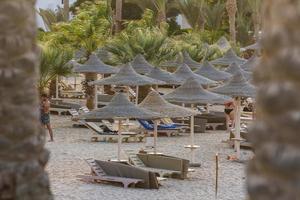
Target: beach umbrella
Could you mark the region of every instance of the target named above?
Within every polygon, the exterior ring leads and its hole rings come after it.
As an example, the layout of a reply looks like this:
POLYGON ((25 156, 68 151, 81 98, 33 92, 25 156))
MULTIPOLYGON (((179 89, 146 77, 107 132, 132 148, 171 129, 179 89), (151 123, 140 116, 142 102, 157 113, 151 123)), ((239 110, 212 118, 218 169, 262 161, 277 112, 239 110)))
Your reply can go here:
POLYGON ((229 42, 226 38, 226 37, 223 36, 214 44, 218 46, 218 47, 221 51, 225 51, 231 48, 231 46, 229 42))
MULTIPOLYGON (((190 78, 182 85, 169 94, 162 96, 167 100, 172 102, 185 103, 190 103, 192 108, 194 107, 194 104, 205 104, 210 103, 214 104, 218 103, 222 103, 222 104, 230 98, 228 98, 208 91, 203 89, 203 87, 198 82, 198 81, 193 78, 190 78)), ((191 116, 191 145, 186 146, 186 148, 190 148, 191 150, 191 163, 194 163, 194 150, 200 146, 195 145, 194 142, 194 116, 191 116)))
POLYGON ((162 64, 159 65, 162 67, 175 67, 175 68, 179 67, 182 63, 182 57, 178 54, 174 60, 170 60, 162 63, 162 64))
POLYGON ((230 64, 229 67, 226 68, 225 72, 229 73, 233 75, 239 71, 241 72, 246 80, 248 80, 252 79, 252 73, 247 71, 245 71, 239 67, 237 63, 233 62, 235 63, 230 64))
POLYGON ((262 49, 261 41, 259 40, 255 43, 250 45, 240 49, 242 50, 240 51, 254 50, 258 51, 262 49))
POLYGON ((157 119, 166 117, 162 115, 142 108, 137 107, 135 104, 131 103, 124 93, 117 93, 113 98, 110 103, 106 106, 89 112, 79 116, 79 119, 87 120, 112 119, 118 120, 118 152, 117 157, 119 162, 120 161, 121 153, 121 124, 122 120, 130 118, 143 119, 157 119))
MULTIPOLYGON (((99 59, 95 53, 92 53, 89 57, 89 59, 83 64, 76 63, 73 69, 74 72, 77 73, 92 73, 104 75, 107 74, 114 74, 118 72, 118 68, 113 67, 104 63, 99 59)), ((97 86, 95 86, 95 106, 97 109, 98 103, 97 86)))
POLYGON ((216 84, 216 82, 205 77, 194 73, 186 64, 183 64, 173 73, 175 77, 183 83, 187 80, 192 78, 196 80, 202 85, 206 86, 214 84, 216 84))
POLYGON ((187 65, 191 68, 194 69, 192 68, 197 68, 201 67, 201 64, 197 62, 191 58, 188 52, 184 51, 183 54, 183 63, 187 65))
POLYGON ((207 61, 204 61, 203 65, 197 70, 194 73, 198 74, 215 81, 224 81, 229 79, 233 76, 231 74, 223 71, 218 70, 207 61))
MULTIPOLYGON (((145 108, 143 109, 149 110, 156 113, 160 113, 160 114, 171 118, 186 117, 190 117, 190 116, 199 114, 199 112, 180 106, 172 104, 168 102, 163 98, 161 96, 157 91, 151 91, 147 96, 139 105, 140 108, 145 108)), ((157 127, 157 123, 155 120, 154 122, 154 153, 157 153, 157 127)))
POLYGON ((181 81, 176 78, 173 74, 167 71, 161 69, 157 67, 154 68, 150 71, 151 72, 145 75, 151 78, 163 81, 167 84, 170 85, 180 85, 181 81))
POLYGON ((252 57, 247 60, 244 64, 240 65, 241 69, 243 69, 245 71, 252 72, 256 65, 260 62, 260 58, 256 55, 254 54, 252 57))
POLYGON ((131 61, 132 68, 138 73, 141 74, 146 74, 150 72, 154 67, 155 66, 153 66, 149 63, 147 61, 144 57, 143 55, 139 54, 131 61))
POLYGON ((219 58, 215 60, 211 61, 211 64, 220 65, 229 65, 234 62, 235 62, 240 65, 241 64, 242 64, 247 61, 246 60, 237 56, 235 52, 234 52, 232 48, 230 49, 226 52, 222 58, 219 58))
POLYGON ((118 73, 110 77, 88 83, 91 85, 108 85, 127 86, 137 86, 136 99, 136 104, 138 101, 138 86, 147 85, 162 85, 166 84, 165 82, 155 79, 142 75, 141 75, 136 72, 135 72, 130 63, 129 63, 121 67, 121 68, 118 73))
POLYGON ((239 160, 240 156, 240 127, 241 107, 241 97, 255 97, 255 92, 256 94, 255 88, 254 86, 247 82, 243 75, 241 71, 239 70, 234 74, 232 79, 229 82, 222 86, 212 89, 211 91, 221 94, 229 96, 235 98, 235 103, 236 107, 235 112, 235 148, 237 152, 237 157, 239 160))

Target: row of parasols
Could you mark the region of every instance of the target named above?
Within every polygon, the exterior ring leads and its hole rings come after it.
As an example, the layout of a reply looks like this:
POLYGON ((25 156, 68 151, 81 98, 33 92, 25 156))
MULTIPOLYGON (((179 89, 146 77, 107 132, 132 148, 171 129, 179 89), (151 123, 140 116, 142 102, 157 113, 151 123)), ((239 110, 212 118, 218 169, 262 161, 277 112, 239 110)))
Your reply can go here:
MULTIPOLYGON (((138 98, 138 86, 147 85, 181 85, 172 92, 161 97, 158 92, 151 92, 139 106, 135 105, 129 101, 125 95, 121 93, 116 95, 112 100, 110 104, 102 108, 94 110, 80 117, 83 119, 103 119, 112 118, 118 120, 120 126, 121 120, 131 118, 146 119, 157 119, 167 117, 174 118, 191 116, 191 144, 187 147, 191 149, 191 162, 194 163, 194 149, 199 148, 194 143, 194 115, 200 114, 193 110, 171 104, 166 101, 188 104, 192 107, 196 104, 222 104, 226 101, 230 100, 229 96, 234 98, 237 106, 235 121, 235 137, 236 135, 235 145, 238 159, 240 156, 240 126, 241 104, 241 97, 255 97, 255 88, 247 81, 251 79, 252 74, 251 70, 257 61, 257 57, 252 57, 248 61, 238 57, 231 49, 225 53, 223 57, 211 62, 205 62, 201 64, 191 59, 187 53, 183 53, 183 59, 182 63, 174 62, 171 66, 176 66, 179 68, 173 73, 169 72, 153 66, 146 61, 143 56, 139 55, 130 63, 124 65, 119 69, 105 64, 93 53, 85 64, 75 64, 74 71, 80 73, 114 74, 115 75, 88 83, 94 85, 137 86, 137 100, 138 98), (211 63, 219 65, 229 65, 225 71, 218 70, 211 63), (192 71, 195 67, 196 71, 192 71)), ((156 153, 157 129, 157 122, 154 120, 154 150, 156 153)), ((119 139, 118 152, 118 159, 120 159, 120 152, 121 140, 119 139)), ((120 138, 122 133, 119 131, 120 138)))

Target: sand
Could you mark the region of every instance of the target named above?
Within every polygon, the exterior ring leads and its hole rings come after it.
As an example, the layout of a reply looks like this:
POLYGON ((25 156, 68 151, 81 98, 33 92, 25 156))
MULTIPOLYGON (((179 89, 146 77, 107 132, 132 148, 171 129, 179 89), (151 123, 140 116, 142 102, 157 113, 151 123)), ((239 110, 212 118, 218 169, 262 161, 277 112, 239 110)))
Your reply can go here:
MULTIPOLYGON (((219 186, 218 200, 237 200, 246 199, 247 195, 245 185, 246 181, 245 176, 246 164, 233 162, 226 159, 227 155, 234 153, 233 150, 220 141, 228 139, 228 133, 220 131, 212 131, 202 134, 196 134, 195 141, 200 147, 196 152, 196 160, 202 164, 201 168, 196 168, 195 172, 190 173, 187 180, 168 179, 162 182, 162 185, 159 190, 154 190, 138 189, 134 188, 126 189, 116 186, 104 184, 89 184, 77 180, 76 175, 80 175, 91 172, 84 159, 89 158, 94 158, 102 160, 107 160, 112 158, 116 158, 117 148, 117 143, 99 143, 91 142, 90 139, 93 134, 89 129, 83 128, 73 128, 72 123, 69 116, 51 116, 55 142, 45 144, 46 148, 52 153, 46 169, 49 174, 51 182, 51 188, 56 200, 100 200, 98 199, 115 200, 163 200, 186 199, 191 200, 196 199, 206 200, 215 199, 215 155, 218 151, 220 155, 219 186)), ((158 150, 166 154, 185 158, 189 158, 189 151, 183 148, 185 144, 189 144, 189 137, 188 135, 180 137, 159 137, 158 142, 158 150)), ((145 145, 142 143, 121 144, 123 149, 132 149, 137 151, 145 145)), ((250 151, 241 150, 244 158, 250 158, 252 154, 250 151)), ((122 157, 125 158, 124 152, 122 157)))

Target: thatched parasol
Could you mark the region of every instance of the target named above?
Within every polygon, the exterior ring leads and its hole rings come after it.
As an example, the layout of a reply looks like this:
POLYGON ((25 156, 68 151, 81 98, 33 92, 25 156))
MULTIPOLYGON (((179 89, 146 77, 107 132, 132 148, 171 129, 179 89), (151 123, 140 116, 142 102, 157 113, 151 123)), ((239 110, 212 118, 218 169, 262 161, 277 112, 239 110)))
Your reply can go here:
POLYGON ((178 54, 174 60, 170 60, 162 63, 162 64, 159 65, 162 67, 175 67, 175 68, 179 67, 182 63, 182 59, 181 55, 178 54))
POLYGON ((161 69, 157 67, 156 67, 152 69, 150 73, 146 74, 146 76, 147 76, 154 79, 160 80, 166 82, 166 84, 171 85, 180 85, 181 81, 176 78, 173 74, 167 71, 161 69))
POLYGON ((197 68, 201 67, 201 64, 197 62, 191 58, 188 52, 184 51, 183 54, 183 63, 187 65, 191 68, 194 69, 192 68, 197 68))
POLYGON ((118 132, 118 160, 120 160, 121 146, 121 129, 120 131, 121 121, 124 119, 130 118, 147 119, 157 119, 165 117, 166 116, 161 115, 161 114, 146 110, 147 109, 140 108, 130 102, 124 93, 120 93, 116 94, 108 105, 102 108, 97 109, 85 114, 79 116, 79 119, 87 120, 94 119, 115 119, 119 121, 118 132))
POLYGON ((187 80, 192 78, 196 80, 198 80, 196 81, 202 85, 206 85, 205 86, 209 85, 216 84, 216 82, 209 79, 200 75, 194 73, 186 64, 183 64, 173 73, 175 77, 181 81, 181 83, 183 83, 187 80))
POLYGON ((138 95, 138 86, 147 85, 162 85, 166 84, 165 82, 158 80, 150 78, 146 76, 141 75, 136 72, 135 72, 130 63, 128 63, 121 68, 118 73, 110 77, 106 78, 96 81, 91 82, 88 84, 95 85, 110 85, 133 86, 137 86, 136 101, 137 103, 138 95))
MULTIPOLYGON (((89 59, 83 64, 76 63, 74 66, 73 71, 77 73, 87 73, 106 74, 114 74, 118 72, 118 68, 113 67, 108 65, 104 63, 99 59, 95 53, 92 53, 89 57, 89 59)), ((97 86, 95 86, 95 107, 96 109, 98 105, 97 90, 97 86)))
POLYGON ((240 154, 240 126, 241 106, 241 97, 254 97, 256 92, 254 86, 253 86, 247 82, 243 75, 241 71, 237 71, 229 82, 222 86, 212 89, 212 91, 221 94, 231 96, 235 98, 235 103, 236 107, 235 114, 235 132, 236 130, 235 139, 235 146, 237 153, 237 157, 239 160, 240 154))
MULTIPOLYGON (((151 91, 147 96, 139 105, 140 108, 143 108, 149 110, 153 112, 159 113, 162 115, 167 116, 171 118, 186 117, 199 114, 199 113, 193 110, 179 106, 170 103, 163 99, 157 91, 151 91)), ((156 153, 157 135, 157 123, 155 120, 154 125, 154 153, 156 153)))
POLYGON ((214 67, 207 61, 204 61, 203 65, 197 70, 194 73, 201 75, 215 81, 224 81, 229 79, 233 76, 231 74, 223 71, 218 70, 214 67))
MULTIPOLYGON (((205 104, 210 103, 223 103, 229 99, 223 96, 204 90, 202 87, 195 79, 192 78, 187 80, 184 84, 176 89, 172 92, 164 96, 165 99, 172 102, 189 103, 190 103, 193 108, 194 104, 201 103, 205 104)), ((191 158, 191 163, 195 162, 194 161, 194 154, 193 150, 197 148, 198 148, 198 146, 194 144, 194 118, 192 115, 191 120, 191 145, 188 145, 187 148, 190 148, 192 153, 191 158)))
POLYGON ((225 72, 229 73, 233 75, 239 71, 243 74, 244 78, 248 81, 248 80, 252 79, 252 73, 250 72, 245 71, 239 67, 237 63, 233 62, 235 63, 233 63, 228 67, 226 68, 225 72))
POLYGON ((245 71, 252 72, 255 67, 256 66, 257 66, 260 61, 260 58, 256 57, 258 56, 254 54, 252 57, 247 60, 247 62, 243 63, 245 64, 240 65, 241 69, 243 69, 245 71))
POLYGON ((77 63, 73 69, 74 72, 79 73, 89 73, 106 74, 114 74, 118 72, 118 68, 113 67, 108 65, 104 63, 98 58, 96 54, 92 53, 94 54, 91 54, 88 60, 83 64, 79 64, 77 63))
POLYGON ((215 43, 221 51, 225 51, 231 48, 231 46, 228 40, 223 36, 215 43))
POLYGON ((133 68, 137 73, 142 74, 146 74, 150 72, 154 67, 155 66, 153 66, 149 63, 147 61, 144 57, 143 55, 139 54, 132 60, 131 64, 133 68))
POLYGON ((229 65, 234 62, 235 62, 240 65, 241 64, 242 64, 247 61, 246 60, 241 58, 237 56, 235 52, 234 52, 232 48, 230 49, 226 52, 222 58, 219 58, 215 60, 211 61, 211 64, 220 65, 229 65))

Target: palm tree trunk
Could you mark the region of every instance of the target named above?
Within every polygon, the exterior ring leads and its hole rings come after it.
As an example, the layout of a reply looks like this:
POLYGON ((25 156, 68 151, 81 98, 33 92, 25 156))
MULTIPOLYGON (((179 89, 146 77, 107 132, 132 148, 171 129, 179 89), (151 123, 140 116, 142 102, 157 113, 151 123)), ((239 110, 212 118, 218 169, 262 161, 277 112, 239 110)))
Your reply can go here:
POLYGON ((115 18, 115 32, 117 33, 121 32, 122 28, 122 14, 123 4, 123 0, 116 0, 115 18))
POLYGON ((299 137, 300 123, 300 92, 299 88, 300 84, 299 61, 300 42, 299 38, 300 30, 300 1, 291 1, 273 0, 271 1, 265 1, 264 36, 263 40, 264 50, 264 55, 262 59, 262 63, 258 66, 255 76, 255 81, 259 87, 257 101, 257 120, 255 128, 250 133, 255 150, 255 157, 248 166, 248 190, 251 200, 278 200, 299 199, 300 195, 299 177, 300 173, 300 141, 299 137))
POLYGON ((93 109, 96 108, 95 101, 96 94, 95 91, 95 86, 90 86, 86 84, 91 81, 95 81, 97 78, 97 74, 93 73, 86 73, 85 76, 85 85, 84 83, 86 98, 86 105, 89 109, 93 109))
POLYGON ((70 0, 63 0, 64 6, 64 13, 66 21, 69 21, 70 16, 69 12, 70 14, 69 8, 70 10, 69 1, 70 0))
POLYGON ((1 27, 0 36, 0 102, 0 167, 0 199, 5 199, 10 200, 14 199, 33 200, 48 200, 52 199, 51 193, 49 187, 49 181, 48 176, 44 170, 45 165, 48 161, 49 153, 44 149, 45 135, 39 120, 39 103, 37 86, 38 74, 38 50, 36 44, 36 15, 34 6, 35 0, 2 0, 0 3, 0 23, 1 27))
POLYGON ((237 4, 236 0, 227 0, 226 5, 226 9, 228 14, 229 20, 229 24, 230 38, 231 42, 236 43, 236 18, 237 8, 237 4))

